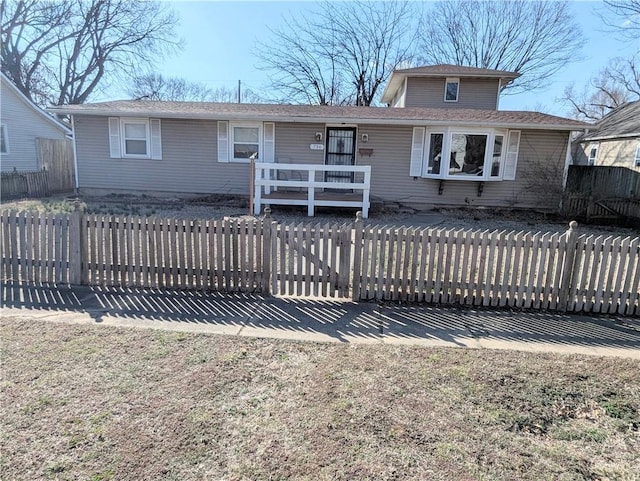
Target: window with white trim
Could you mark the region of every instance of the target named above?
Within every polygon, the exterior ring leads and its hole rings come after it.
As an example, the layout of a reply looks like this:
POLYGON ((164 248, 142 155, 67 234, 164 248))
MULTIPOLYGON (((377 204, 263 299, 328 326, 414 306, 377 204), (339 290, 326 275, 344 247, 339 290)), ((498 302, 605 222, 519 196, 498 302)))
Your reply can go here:
POLYGON ((150 141, 149 124, 148 119, 133 119, 121 118, 121 124, 123 156, 126 157, 145 158, 149 158, 149 145, 150 141))
POLYGON ((239 162, 249 162, 251 156, 257 154, 259 159, 260 154, 260 150, 262 129, 262 125, 257 123, 236 123, 232 122, 230 125, 230 133, 231 139, 230 143, 231 153, 231 160, 239 162))
POLYGON ((111 158, 116 159, 130 158, 139 159, 143 159, 162 160, 161 119, 117 117, 109 117, 108 122, 109 146, 109 154, 111 158))
POLYGON ((635 156, 635 160, 634 165, 636 166, 640 166, 640 143, 639 143, 636 149, 635 156))
POLYGON ((592 145, 590 148, 588 159, 588 165, 592 165, 591 166, 595 165, 597 158, 598 145, 592 145))
POLYGON ((511 180, 515 179, 515 169, 518 156, 520 132, 488 129, 482 130, 476 130, 460 128, 449 128, 439 131, 427 131, 424 142, 424 148, 419 145, 422 141, 422 134, 418 131, 425 128, 414 128, 414 136, 412 148, 411 170, 410 175, 414 176, 418 171, 417 167, 422 164, 422 177, 428 178, 479 181, 490 181, 511 180))
POLYGON ((446 78, 445 87, 444 102, 457 102, 459 94, 459 78, 446 78))
POLYGON ((5 124, 1 124, 0 127, 0 153, 3 154, 8 154, 9 152, 8 132, 5 124))

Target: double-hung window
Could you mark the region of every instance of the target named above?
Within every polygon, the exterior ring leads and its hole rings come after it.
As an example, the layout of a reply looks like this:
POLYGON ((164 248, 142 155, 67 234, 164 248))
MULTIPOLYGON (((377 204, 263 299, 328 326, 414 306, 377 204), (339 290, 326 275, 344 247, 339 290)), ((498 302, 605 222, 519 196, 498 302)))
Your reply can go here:
POLYGON ((130 157, 149 158, 149 123, 147 119, 121 119, 122 127, 122 141, 123 153, 125 157, 130 157))
POLYGON ((240 162, 248 162, 252 155, 260 156, 261 124, 241 123, 231 123, 231 148, 232 160, 240 162))
POLYGON ((459 94, 459 78, 446 78, 445 89, 444 102, 457 102, 459 94))
POLYGON ((0 153, 3 154, 8 154, 9 152, 9 148, 8 135, 7 128, 5 124, 1 124, 3 125, 0 125, 0 153))

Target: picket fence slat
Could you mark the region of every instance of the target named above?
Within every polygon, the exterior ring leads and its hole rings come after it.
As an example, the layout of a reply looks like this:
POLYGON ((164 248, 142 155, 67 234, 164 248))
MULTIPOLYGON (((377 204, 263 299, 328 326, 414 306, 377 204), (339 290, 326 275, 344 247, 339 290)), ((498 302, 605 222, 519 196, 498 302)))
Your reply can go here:
POLYGON ((360 217, 352 224, 276 224, 268 216, 263 220, 197 220, 91 215, 80 212, 54 215, 3 211, 0 215, 2 229, 0 275, 8 281, 139 287, 164 287, 227 291, 266 292, 287 295, 426 302, 480 306, 499 306, 635 315, 640 309, 640 238, 578 235, 574 229, 566 234, 474 231, 378 226, 364 226, 360 217))

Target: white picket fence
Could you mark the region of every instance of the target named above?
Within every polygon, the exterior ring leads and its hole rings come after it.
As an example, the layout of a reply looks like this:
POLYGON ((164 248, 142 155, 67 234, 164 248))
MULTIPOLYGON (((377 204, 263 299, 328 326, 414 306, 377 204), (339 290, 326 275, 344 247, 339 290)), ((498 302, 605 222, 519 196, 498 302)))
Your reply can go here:
POLYGON ((90 215, 79 212, 62 215, 5 212, 0 213, 1 234, 1 276, 4 281, 111 286, 149 287, 273 293, 278 295, 352 298, 356 300, 379 300, 609 313, 640 315, 640 237, 585 236, 572 229, 564 233, 497 232, 364 226, 362 218, 345 224, 304 223, 289 225, 272 222, 268 214, 263 220, 192 220, 90 215))

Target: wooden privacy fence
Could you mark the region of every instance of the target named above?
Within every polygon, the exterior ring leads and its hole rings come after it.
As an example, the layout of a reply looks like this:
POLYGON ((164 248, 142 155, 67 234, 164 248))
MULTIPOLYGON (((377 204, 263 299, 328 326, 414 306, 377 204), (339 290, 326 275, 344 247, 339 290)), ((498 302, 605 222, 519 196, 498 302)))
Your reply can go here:
POLYGON ((598 166, 577 166, 571 165, 569 169, 562 207, 563 215, 588 222, 597 221, 602 221, 624 225, 640 226, 640 173, 624 167, 598 166))
POLYGON ((2 172, 0 175, 1 189, 0 193, 4 199, 18 198, 27 196, 36 197, 43 197, 49 195, 49 185, 47 171, 32 171, 24 172, 14 171, 12 172, 2 172))
POLYGON ((75 187, 74 172, 73 149, 73 144, 71 140, 39 138, 36 138, 36 148, 38 164, 41 168, 47 172, 49 193, 72 192, 75 187))
POLYGON ((361 218, 349 224, 278 224, 270 220, 269 214, 262 220, 188 220, 73 214, 53 215, 1 212, 1 272, 3 280, 115 286, 187 288, 227 291, 261 292, 286 295, 352 298, 356 300, 382 300, 610 313, 640 315, 640 238, 579 235, 574 228, 564 233, 493 232, 364 226, 361 218))

